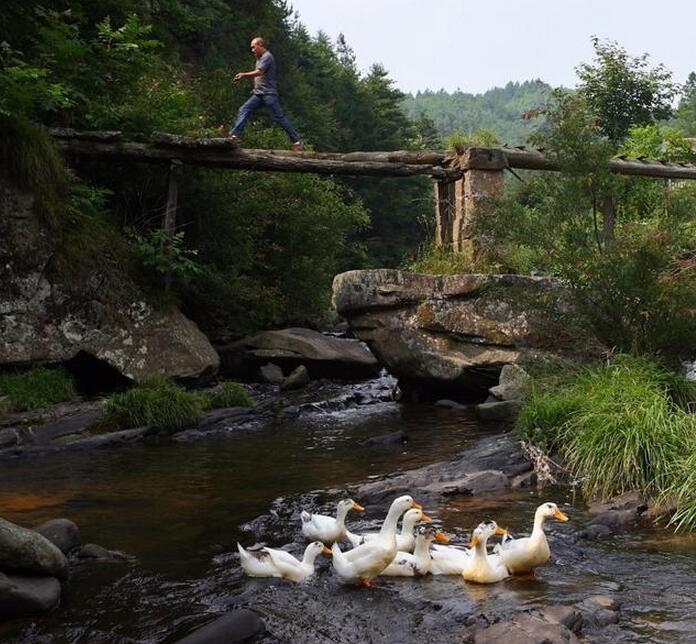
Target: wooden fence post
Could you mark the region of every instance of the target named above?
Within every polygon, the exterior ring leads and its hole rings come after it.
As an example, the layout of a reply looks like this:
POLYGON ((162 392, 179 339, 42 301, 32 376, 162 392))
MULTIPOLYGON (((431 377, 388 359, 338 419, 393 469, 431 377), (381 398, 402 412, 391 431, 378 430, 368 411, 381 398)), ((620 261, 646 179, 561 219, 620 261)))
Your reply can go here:
POLYGON ((163 252, 167 258, 167 268, 165 273, 164 282, 165 291, 169 292, 171 288, 172 278, 171 264, 173 251, 173 242, 176 226, 176 218, 178 206, 178 176, 182 173, 183 165, 178 159, 172 159, 170 163, 169 174, 168 194, 163 226, 164 231, 163 252))

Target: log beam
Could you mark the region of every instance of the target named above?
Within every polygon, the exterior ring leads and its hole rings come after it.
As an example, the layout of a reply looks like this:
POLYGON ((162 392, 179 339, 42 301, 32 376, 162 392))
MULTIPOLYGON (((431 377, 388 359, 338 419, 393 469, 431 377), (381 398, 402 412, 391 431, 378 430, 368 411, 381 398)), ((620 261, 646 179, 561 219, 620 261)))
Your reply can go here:
MULTIPOLYGON (((242 149, 235 143, 223 138, 203 139, 160 133, 155 134, 148 140, 127 140, 120 131, 86 132, 54 128, 51 132, 59 149, 67 154, 109 157, 119 157, 148 162, 166 162, 175 157, 189 164, 256 170, 356 175, 401 176, 428 175, 437 180, 453 181, 461 177, 465 170, 499 170, 507 167, 517 169, 560 171, 557 161, 540 150, 508 147, 469 146, 459 155, 445 150, 329 153, 242 149)), ((644 159, 623 159, 619 157, 609 160, 609 169, 618 174, 692 180, 696 180, 696 165, 644 159)))
POLYGON ((127 159, 133 161, 168 163, 173 158, 178 158, 183 164, 223 168, 285 172, 305 172, 328 175, 377 176, 390 176, 399 177, 425 175, 440 180, 451 180, 462 176, 459 168, 449 168, 430 164, 432 158, 411 152, 389 153, 351 153, 347 154, 282 152, 266 150, 243 149, 225 140, 209 140, 215 144, 192 146, 179 146, 116 140, 112 141, 90 140, 75 138, 57 138, 56 143, 60 151, 69 155, 127 159))

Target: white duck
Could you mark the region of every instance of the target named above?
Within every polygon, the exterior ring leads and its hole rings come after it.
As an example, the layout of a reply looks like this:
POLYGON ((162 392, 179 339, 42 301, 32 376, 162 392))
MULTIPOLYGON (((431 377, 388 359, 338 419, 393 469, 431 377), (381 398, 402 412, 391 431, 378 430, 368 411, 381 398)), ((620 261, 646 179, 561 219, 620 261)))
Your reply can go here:
POLYGON ((443 546, 435 544, 431 552, 431 574, 436 575, 460 575, 473 553, 471 549, 454 546, 443 546))
POLYGON ((306 511, 301 512, 302 530, 303 535, 309 540, 317 540, 329 545, 344 538, 346 534, 345 519, 348 512, 352 509, 359 511, 364 511, 363 507, 355 502, 351 499, 343 499, 337 505, 336 517, 310 513, 306 511))
MULTIPOLYGON (((403 517, 401 533, 396 535, 397 545, 397 550, 401 552, 406 552, 410 553, 414 551, 416 540, 414 533, 414 528, 417 523, 422 521, 429 524, 433 519, 420 509, 414 508, 407 511, 403 517)), ((358 535, 346 530, 346 537, 354 548, 366 542, 373 540, 379 536, 379 533, 369 533, 358 535)))
POLYGON ((254 577, 271 577, 284 578, 299 583, 305 580, 314 573, 316 557, 323 553, 330 556, 331 552, 321 541, 314 541, 307 546, 302 560, 298 561, 295 557, 286 551, 264 547, 259 550, 247 550, 237 543, 241 565, 247 575, 254 577))
POLYGON ((415 539, 415 544, 414 553, 399 551, 393 561, 381 574, 387 576, 416 576, 429 574, 431 566, 430 544, 435 540, 443 542, 449 542, 448 537, 432 526, 420 526, 417 530, 417 535, 415 539))
POLYGON ((552 518, 562 521, 569 521, 568 517, 561 511, 555 503, 547 502, 539 506, 535 513, 533 530, 530 536, 516 539, 508 538, 504 539, 502 544, 496 546, 494 552, 500 555, 510 572, 514 574, 519 574, 531 572, 537 567, 546 564, 550 558, 550 549, 543 528, 544 520, 552 518))
POLYGON ((467 581, 484 584, 493 583, 503 580, 509 576, 509 572, 499 554, 488 555, 486 548, 487 540, 495 534, 501 535, 505 534, 505 530, 497 526, 496 521, 485 521, 477 526, 472 535, 471 544, 474 553, 468 559, 462 571, 462 577, 467 581))
POLYGON ((333 565, 338 575, 346 582, 360 583, 364 586, 370 586, 372 577, 379 575, 393 560, 397 554, 396 537, 397 520, 409 509, 413 507, 420 509, 420 505, 415 502, 411 496, 405 495, 394 500, 391 505, 377 538, 366 542, 347 552, 342 552, 338 544, 334 543, 332 547, 333 565))

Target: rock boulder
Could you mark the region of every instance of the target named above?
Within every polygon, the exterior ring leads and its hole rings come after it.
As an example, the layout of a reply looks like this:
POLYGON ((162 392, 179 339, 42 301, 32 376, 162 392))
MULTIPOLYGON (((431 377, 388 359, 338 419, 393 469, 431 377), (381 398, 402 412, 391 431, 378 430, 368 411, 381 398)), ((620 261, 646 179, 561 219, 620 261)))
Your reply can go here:
POLYGON ((177 378, 196 378, 214 372, 219 364, 219 358, 207 339, 194 323, 176 309, 158 310, 150 305, 126 273, 111 261, 98 262, 86 256, 77 270, 63 257, 62 236, 50 227, 34 210, 34 197, 0 181, 0 338, 0 365, 66 362, 80 355, 87 355, 114 369, 131 380, 138 381, 151 374, 160 373, 177 378))
POLYGON ((218 348, 224 373, 233 376, 245 378, 254 377, 263 366, 270 361, 287 373, 301 365, 305 365, 312 379, 326 377, 334 378, 359 379, 374 377, 379 372, 379 366, 375 357, 360 340, 338 338, 305 328, 288 328, 278 330, 264 331, 257 334, 218 348))
POLYGON ((602 348, 585 330, 579 329, 567 296, 559 284, 550 278, 513 275, 472 274, 450 275, 425 275, 385 269, 346 272, 336 276, 333 285, 333 300, 337 312, 348 320, 354 335, 365 341, 381 363, 398 379, 401 387, 441 394, 448 391, 458 397, 468 394, 483 397, 488 388, 497 384, 502 367, 541 353, 593 355, 602 348))
POLYGON ((66 579, 68 563, 66 558, 59 548, 42 535, 32 530, 20 526, 0 518, 0 569, 7 572, 12 571, 22 574, 54 576, 66 579))

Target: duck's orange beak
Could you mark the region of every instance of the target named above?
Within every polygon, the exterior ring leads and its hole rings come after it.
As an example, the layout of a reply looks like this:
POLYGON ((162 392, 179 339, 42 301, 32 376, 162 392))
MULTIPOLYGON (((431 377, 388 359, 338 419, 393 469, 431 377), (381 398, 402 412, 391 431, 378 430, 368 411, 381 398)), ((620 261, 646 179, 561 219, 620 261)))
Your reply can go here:
POLYGON ((502 536, 503 536, 507 533, 506 529, 503 528, 499 526, 496 527, 495 535, 502 536))
POLYGON ((360 511, 364 511, 365 508, 361 505, 355 502, 353 502, 352 507, 353 510, 360 511))
POLYGON ((326 546, 324 546, 322 551, 322 555, 323 554, 327 556, 331 556, 332 555, 332 551, 326 546))
POLYGON ((421 509, 422 511, 422 505, 413 500, 412 502, 412 506, 410 507, 417 509, 421 509))
POLYGON ((562 521, 568 521, 569 517, 562 512, 558 509, 557 509, 553 516, 554 516, 555 519, 562 521))
POLYGON ((421 522, 422 521, 428 523, 432 522, 432 518, 424 512, 422 512, 421 522))
POLYGON ((449 543, 450 539, 443 533, 439 531, 436 531, 435 535, 435 539, 440 542, 447 543, 449 543))

